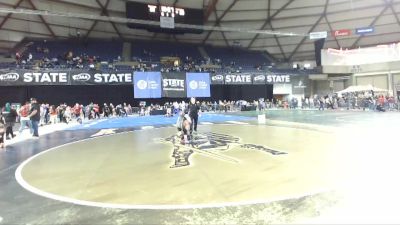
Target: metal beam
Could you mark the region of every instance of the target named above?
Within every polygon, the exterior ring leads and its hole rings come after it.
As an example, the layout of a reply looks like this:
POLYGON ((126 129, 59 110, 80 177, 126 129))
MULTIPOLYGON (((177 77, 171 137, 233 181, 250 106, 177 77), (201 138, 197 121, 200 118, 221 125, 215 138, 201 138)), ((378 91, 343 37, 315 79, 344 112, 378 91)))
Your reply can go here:
MULTIPOLYGON (((274 34, 274 38, 279 48, 284 60, 286 61, 286 56, 284 51, 283 50, 282 45, 281 45, 279 40, 277 36, 275 35, 274 34)), ((271 0, 268 0, 268 6, 267 17, 268 19, 271 15, 271 0)), ((274 31, 274 28, 270 20, 269 25, 271 30, 274 31)), ((268 54, 270 53, 267 50, 268 54)))
MULTIPOLYGON (((42 15, 38 15, 43 24, 45 25, 47 29, 50 33, 53 38, 56 38, 56 36, 54 32, 47 22, 42 15)), ((32 0, 27 0, 32 7, 32 9, 37 10, 37 7, 33 4, 32 0)))
MULTIPOLYGON (((265 27, 269 24, 271 20, 275 17, 288 6, 293 2, 294 2, 294 0, 290 0, 279 9, 271 16, 267 18, 267 19, 261 27, 260 30, 265 29, 265 27)), ((259 34, 256 34, 250 42, 248 46, 246 47, 249 49, 257 38, 259 37, 259 34)))
MULTIPOLYGON (((8 13, 1 23, 0 24, 0 29, 3 27, 6 22, 10 17, 12 14, 13 13, 8 13)), ((15 10, 20 4, 21 4, 23 0, 19 0, 16 4, 12 6, 15 10)))
MULTIPOLYGON (((109 14, 107 8, 105 8, 99 0, 96 0, 97 3, 101 8, 104 13, 105 16, 109 16, 109 14)), ((120 39, 124 39, 122 35, 117 28, 114 22, 110 22, 114 29, 118 35, 120 39)))
MULTIPOLYGON (((6 31, 10 31, 19 33, 30 34, 38 35, 47 37, 51 37, 51 35, 50 34, 46 34, 32 31, 26 31, 20 30, 9 28, 2 28, 2 30, 6 31)), ((66 37, 68 36, 64 36, 58 35, 62 37, 66 37)))
MULTIPOLYGON (((61 4, 72 6, 75 6, 84 9, 88 9, 92 11, 93 10, 100 10, 100 11, 102 10, 97 7, 93 6, 91 6, 83 4, 75 3, 79 1, 73 2, 61 0, 45 0, 43 1, 54 2, 61 4)), ((124 11, 108 10, 108 12, 121 14, 122 15, 126 16, 124 11)))
MULTIPOLYGON (((52 27, 66 28, 70 28, 79 29, 82 31, 86 31, 85 32, 89 30, 89 28, 80 27, 72 25, 65 25, 61 24, 49 23, 52 27)), ((31 21, 27 19, 19 18, 18 18, 11 16, 10 19, 15 20, 40 24, 42 23, 38 21, 31 21)), ((230 39, 228 36, 227 39, 228 41, 232 40, 236 40, 249 41, 253 38, 238 38, 230 39)), ((267 40, 271 39, 275 39, 275 37, 266 36, 262 36, 257 39, 267 40)), ((93 29, 95 31, 111 34, 115 32, 112 31, 105 31, 93 29)), ((382 25, 376 25, 375 27, 383 26, 388 25, 393 25, 398 23, 396 22, 392 22, 394 23, 390 23, 382 25)), ((139 35, 137 36, 147 37, 146 39, 150 38, 149 36, 143 35, 139 35)), ((256 46, 259 47, 275 47, 273 46, 269 46, 266 45, 262 46, 256 46)), ((354 38, 349 37, 349 38, 344 37, 341 39, 356 39, 353 37, 354 38)), ((4 19, 6 15, 2 16, 0 14, 0 19, 1 21, 3 17, 4 19)), ((379 36, 381 35, 371 34, 368 36, 379 36)), ((126 39, 126 36, 131 34, 125 33, 124 34, 123 34, 126 39)), ((285 44, 285 46, 292 45, 298 45, 296 44, 285 44)), ((223 38, 219 39, 218 38, 214 39, 211 40, 223 40, 223 38)), ((325 24, 325 22, 321 21, 320 24, 325 24)), ((179 40, 187 40, 184 38, 179 40)), ((22 9, 22 6, 18 7, 22 9)), ((331 42, 328 39, 327 42, 331 42)))
MULTIPOLYGON (((393 1, 394 0, 390 0, 392 1, 386 3, 386 5, 383 9, 374 19, 369 25, 370 27, 375 25, 375 24, 381 17, 384 13, 390 6, 393 1)), ((361 35, 361 37, 360 35, 352 45, 351 48, 354 48, 362 38, 364 36, 361 35)))
MULTIPOLYGON (((316 17, 322 15, 319 13, 313 13, 311 14, 304 15, 290 16, 280 17, 275 19, 275 21, 282 20, 293 19, 297 19, 309 17, 316 17)), ((350 13, 354 12, 354 9, 347 9, 343 10, 340 10, 331 12, 327 12, 326 15, 333 15, 337 14, 350 13)), ((384 4, 379 4, 381 5, 377 5, 361 7, 357 8, 357 10, 364 10, 373 9, 379 7, 383 7, 386 5, 384 4)), ((261 22, 266 20, 264 19, 246 19, 246 21, 253 22, 261 22)), ((243 19, 236 19, 238 20, 233 20, 223 21, 226 22, 233 22, 231 23, 239 22, 243 22, 243 19)), ((341 20, 337 22, 355 20, 360 19, 363 17, 359 17, 355 19, 351 19, 341 20)), ((400 5, 400 2, 395 2, 391 4, 394 5, 400 5)), ((265 11, 265 8, 264 10, 261 11, 265 11)), ((330 6, 332 5, 331 3, 330 6)))
MULTIPOLYGON (((86 38, 87 40, 90 34, 93 30, 96 25, 97 25, 98 21, 99 20, 97 20, 93 22, 92 26, 91 26, 86 34, 84 39, 86 40, 86 38)), ((105 6, 103 7, 107 9, 110 1, 111 0, 107 0, 105 6)), ((103 9, 101 12, 102 17, 104 14, 105 16, 105 12, 103 9)))
POLYGON ((0 47, 0 50, 5 50, 7 52, 11 50, 12 49, 14 48, 8 47, 0 47))
MULTIPOLYGON (((326 22, 327 22, 328 27, 329 27, 330 32, 331 34, 333 30, 331 25, 328 20, 327 16, 325 14, 325 18, 324 16, 326 22)), ((338 48, 340 48, 340 45, 338 40, 335 35, 334 37, 333 35, 334 40, 336 43, 338 48)))
POLYGON ((218 2, 218 0, 209 0, 209 3, 206 10, 205 11, 204 19, 204 23, 208 21, 209 18, 213 11, 216 11, 216 6, 218 2))
MULTIPOLYGON (((366 17, 361 17, 354 19, 347 19, 339 21, 333 22, 330 21, 330 24, 342 23, 343 22, 349 22, 363 20, 368 19, 375 18, 375 16, 368 16, 366 17)), ((294 28, 306 28, 313 25, 314 24, 304 24, 302 25, 295 25, 276 28, 275 26, 275 29, 280 30, 285 29, 283 30, 288 30, 294 28)), ((396 22, 394 23, 389 23, 376 25, 375 27, 388 25, 397 24, 396 22)), ((273 39, 273 37, 260 37, 257 39, 273 39)), ((324 24, 328 24, 326 22, 322 21, 321 20, 320 25, 324 24)), ((247 39, 248 38, 244 39, 241 40, 251 40, 251 38, 247 39)), ((224 21, 225 25, 227 22, 228 21, 224 21)))
MULTIPOLYGON (((275 41, 276 41, 282 55, 285 61, 286 61, 286 55, 284 51, 283 52, 283 48, 281 44, 280 43, 279 38, 275 35, 274 34, 275 41)), ((271 22, 270 21, 269 25, 272 31, 274 31, 274 28, 271 22)))
POLYGON ((19 41, 9 40, 0 39, 0 43, 21 43, 19 41))
MULTIPOLYGON (((308 32, 308 33, 312 32, 315 28, 326 15, 328 4, 329 6, 329 0, 326 0, 326 1, 325 5, 324 10, 320 17, 308 32)), ((288 61, 290 61, 303 43, 307 40, 308 36, 305 36, 290 55, 288 58, 288 61)))
MULTIPOLYGON (((173 4, 174 9, 175 8, 177 3, 178 3, 179 0, 175 0, 173 4)), ((178 39, 177 39, 175 34, 173 34, 173 37, 176 42, 178 42, 178 39)))
MULTIPOLYGON (((239 0, 234 0, 223 13, 219 18, 218 17, 215 23, 214 22, 214 27, 217 26, 219 26, 220 22, 224 17, 230 10, 238 1, 239 0)), ((206 44, 204 43, 206 42, 213 31, 211 30, 210 30, 203 41, 202 40, 202 44, 206 44)))
POLYGON ((399 26, 400 26, 400 20, 397 13, 396 12, 393 7, 393 5, 390 5, 391 10, 393 14, 393 15, 395 18, 399 26))
MULTIPOLYGON (((231 46, 230 45, 229 42, 226 37, 224 32, 221 31, 221 34, 224 40, 227 47, 231 46)), ((216 11, 214 11, 216 18, 218 18, 218 15, 216 11)), ((220 24, 217 25, 220 26, 220 24)))
MULTIPOLYGON (((281 45, 276 35, 273 35, 273 37, 277 44, 279 48, 283 58, 286 59, 286 57, 281 45)), ((267 17, 268 19, 271 15, 271 0, 268 0, 267 3, 267 17)), ((264 49, 264 50, 269 57, 274 59, 276 62, 276 58, 272 56, 273 55, 269 53, 268 50, 267 51, 264 46, 264 49)), ((269 27, 273 32, 274 30, 274 29, 271 22, 269 22, 269 27)), ((253 47, 253 49, 260 50, 256 48, 258 47, 253 47)), ((276 47, 276 45, 272 46, 269 47, 276 47)), ((252 40, 252 38, 251 38, 247 40, 252 40)), ((259 47, 257 48, 261 48, 263 47, 259 47)))
MULTIPOLYGON (((47 23, 53 27, 66 28, 71 28, 78 29, 82 31, 89 31, 89 29, 87 28, 74 26, 58 24, 52 23, 47 23)), ((32 21, 28 19, 18 18, 16 18, 12 16, 11 15, 10 19, 21 21, 34 23, 41 24, 41 22, 37 21, 32 21)), ((112 34, 115 32, 109 31, 105 31, 92 29, 95 31, 106 33, 112 34)), ((0 18, 3 18, 1 15, 0 18)))
MULTIPOLYGON (((262 48, 275 47, 279 47, 276 45, 254 45, 252 46, 253 50, 255 48, 262 48)), ((296 46, 299 44, 297 43, 295 44, 285 44, 286 48, 288 46, 296 46)), ((303 43, 303 45, 313 45, 313 43, 309 42, 311 43, 303 43)), ((335 40, 329 40, 331 41, 326 40, 325 43, 335 42, 333 41, 335 40)), ((353 39, 355 39, 354 37, 353 39)))

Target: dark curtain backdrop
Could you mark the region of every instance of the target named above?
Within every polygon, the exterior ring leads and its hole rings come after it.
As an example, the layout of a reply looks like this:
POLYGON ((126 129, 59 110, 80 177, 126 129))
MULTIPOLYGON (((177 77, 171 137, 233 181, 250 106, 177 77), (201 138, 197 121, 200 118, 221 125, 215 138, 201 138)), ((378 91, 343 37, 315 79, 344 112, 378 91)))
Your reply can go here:
MULTIPOLYGON (((117 104, 125 102, 135 105, 141 100, 153 103, 159 103, 187 100, 186 98, 173 98, 151 99, 134 99, 133 90, 132 86, 92 85, 94 86, 30 86, 12 87, 4 86, 0 87, 0 105, 3 106, 6 102, 15 103, 22 103, 32 97, 36 97, 39 102, 45 102, 51 104, 55 104, 66 103, 71 105, 76 103, 87 104, 93 101, 98 104, 109 103, 117 104)), ((254 100, 260 98, 266 98, 271 99, 273 95, 273 85, 211 85, 211 98, 199 98, 199 100, 213 101, 222 100, 254 100)))

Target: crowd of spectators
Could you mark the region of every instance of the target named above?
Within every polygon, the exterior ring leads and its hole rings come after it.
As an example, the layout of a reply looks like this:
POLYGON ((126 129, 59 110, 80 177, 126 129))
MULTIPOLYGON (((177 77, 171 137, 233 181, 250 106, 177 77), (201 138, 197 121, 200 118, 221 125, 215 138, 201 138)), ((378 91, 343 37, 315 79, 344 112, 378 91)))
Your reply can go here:
POLYGON ((38 47, 36 50, 36 53, 43 53, 41 58, 37 58, 33 57, 33 54, 29 52, 24 54, 17 52, 15 57, 16 61, 16 68, 27 69, 94 69, 100 65, 106 65, 110 69, 114 69, 113 63, 121 61, 121 57, 117 56, 114 60, 110 61, 106 61, 102 60, 100 56, 90 55, 85 53, 81 54, 76 54, 71 50, 66 52, 62 55, 55 56, 51 57, 49 53, 51 51, 47 48, 42 48, 38 47))
POLYGON ((376 94, 372 92, 357 92, 353 93, 348 93, 341 95, 337 95, 339 94, 320 96, 316 95, 311 98, 301 98, 301 105, 297 99, 293 98, 288 102, 289 108, 295 108, 300 107, 304 109, 307 108, 318 108, 319 110, 330 109, 341 109, 352 110, 356 109, 361 110, 367 110, 388 111, 399 110, 399 106, 396 101, 395 97, 382 94, 376 94))
MULTIPOLYGON (((356 110, 385 111, 400 110, 398 105, 394 97, 377 94, 370 92, 358 92, 341 95, 332 95, 320 96, 316 95, 310 98, 304 98, 298 99, 294 97, 287 99, 265 99, 261 98, 253 101, 247 101, 243 100, 233 101, 222 100, 218 101, 197 101, 196 104, 198 104, 202 112, 223 112, 242 111, 276 109, 280 108, 287 109, 306 109, 323 110, 327 109, 334 110, 340 109, 345 110, 356 110)), ((86 105, 81 104, 69 105, 62 103, 58 105, 52 105, 45 103, 38 105, 39 111, 40 112, 37 116, 38 126, 50 124, 77 122, 80 123, 85 120, 114 117, 124 117, 132 115, 142 116, 157 115, 173 116, 188 108, 188 103, 184 101, 181 102, 175 101, 162 104, 157 104, 142 102, 136 106, 125 103, 115 105, 112 103, 105 103, 101 104, 93 103, 86 105)), ((8 103, 0 110, 0 141, 5 138, 10 139, 16 136, 13 130, 14 125, 16 121, 20 122, 19 133, 23 132, 24 128, 28 127, 33 135, 32 122, 29 118, 32 112, 32 105, 29 101, 22 105, 12 105, 8 103)))
MULTIPOLYGON (((228 60, 217 57, 201 57, 189 55, 181 56, 172 54, 165 56, 180 59, 175 62, 163 62, 159 57, 155 57, 153 53, 149 50, 143 49, 142 56, 135 56, 128 62, 135 62, 127 67, 120 64, 122 58, 118 55, 112 56, 108 59, 103 59, 98 55, 94 55, 90 53, 75 53, 73 48, 62 53, 53 53, 52 49, 46 46, 46 42, 43 42, 35 48, 29 48, 29 46, 15 53, 16 64, 16 68, 27 69, 77 69, 122 70, 147 71, 176 72, 184 71, 189 72, 241 72, 250 70, 253 71, 263 71, 270 67, 267 59, 264 64, 256 63, 253 65, 242 65, 231 59, 228 60)), ((33 41, 29 44, 33 46, 33 41)))

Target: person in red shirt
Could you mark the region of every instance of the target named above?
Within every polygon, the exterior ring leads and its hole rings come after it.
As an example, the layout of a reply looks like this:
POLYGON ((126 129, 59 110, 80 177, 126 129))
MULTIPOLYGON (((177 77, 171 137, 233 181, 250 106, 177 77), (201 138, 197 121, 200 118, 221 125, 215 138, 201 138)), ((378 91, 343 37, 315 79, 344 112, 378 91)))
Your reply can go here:
POLYGON ((380 95, 378 99, 378 103, 376 109, 381 112, 385 112, 384 106, 385 100, 385 99, 383 95, 380 95))
POLYGON ((94 118, 100 118, 100 113, 99 115, 100 109, 98 104, 94 104, 93 108, 94 110, 95 115, 94 118))
POLYGON ((53 125, 57 123, 57 116, 58 114, 57 109, 55 105, 51 105, 50 108, 50 121, 52 125, 53 123, 53 125))
POLYGON ((29 117, 28 117, 30 109, 30 104, 28 101, 20 108, 19 112, 20 120, 20 124, 19 133, 21 134, 23 131, 25 127, 29 127, 31 134, 33 134, 33 130, 31 122, 29 117))

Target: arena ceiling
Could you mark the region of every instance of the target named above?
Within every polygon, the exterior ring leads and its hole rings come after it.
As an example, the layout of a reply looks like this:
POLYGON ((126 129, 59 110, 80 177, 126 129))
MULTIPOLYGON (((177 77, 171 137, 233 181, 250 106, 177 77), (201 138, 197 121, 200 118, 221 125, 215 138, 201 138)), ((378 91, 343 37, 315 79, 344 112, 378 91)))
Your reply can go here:
MULTIPOLYGON (((363 36, 353 34, 349 36, 337 37, 328 36, 324 47, 339 48, 353 48, 388 43, 398 42, 400 38, 400 0, 158 0, 163 4, 191 8, 203 8, 205 25, 219 27, 229 27, 282 32, 292 32, 304 36, 285 36, 244 32, 237 32, 205 31, 201 34, 171 35, 167 34, 153 33, 143 30, 130 29, 123 23, 39 15, 0 13, 0 52, 11 51, 22 40, 27 37, 42 38, 50 39, 76 37, 78 30, 81 37, 98 38, 109 38, 166 40, 226 46, 239 45, 243 48, 266 51, 275 58, 279 60, 289 61, 314 58, 314 48, 313 41, 305 34, 318 31, 331 31, 343 29, 353 30, 362 27, 375 27, 374 33, 363 36)), ((125 0, 1 0, 0 8, 44 10, 55 12, 70 12, 90 15, 120 17, 125 18, 125 0)), ((147 1, 141 0, 135 2, 157 3, 157 0, 147 1)))

